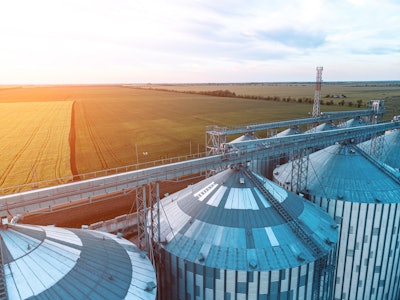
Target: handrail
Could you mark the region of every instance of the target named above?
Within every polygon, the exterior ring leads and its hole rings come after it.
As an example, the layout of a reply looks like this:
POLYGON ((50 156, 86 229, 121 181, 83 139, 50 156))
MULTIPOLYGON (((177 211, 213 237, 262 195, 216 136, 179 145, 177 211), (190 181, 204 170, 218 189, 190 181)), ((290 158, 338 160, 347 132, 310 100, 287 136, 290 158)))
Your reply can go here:
POLYGON ((4 263, 4 259, 3 244, 4 242, 2 237, 0 234, 0 300, 7 300, 8 298, 6 282, 5 278, 4 263))

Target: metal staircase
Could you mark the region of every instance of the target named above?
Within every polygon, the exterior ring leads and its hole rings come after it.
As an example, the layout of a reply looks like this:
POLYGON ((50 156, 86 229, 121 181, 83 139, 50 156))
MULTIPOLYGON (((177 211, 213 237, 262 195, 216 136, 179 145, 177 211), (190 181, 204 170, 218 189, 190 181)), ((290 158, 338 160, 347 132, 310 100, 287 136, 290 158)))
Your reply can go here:
MULTIPOLYGON (((269 201, 271 205, 279 214, 297 237, 308 247, 312 254, 316 259, 314 263, 313 288, 313 299, 320 299, 320 295, 321 285, 323 281, 322 276, 325 268, 326 268, 328 256, 323 254, 324 252, 316 241, 310 236, 305 232, 301 224, 287 211, 284 207, 266 188, 261 180, 255 175, 246 168, 243 168, 243 171, 246 175, 259 190, 265 198, 269 201)), ((299 257, 297 258, 301 260, 305 258, 299 257)))

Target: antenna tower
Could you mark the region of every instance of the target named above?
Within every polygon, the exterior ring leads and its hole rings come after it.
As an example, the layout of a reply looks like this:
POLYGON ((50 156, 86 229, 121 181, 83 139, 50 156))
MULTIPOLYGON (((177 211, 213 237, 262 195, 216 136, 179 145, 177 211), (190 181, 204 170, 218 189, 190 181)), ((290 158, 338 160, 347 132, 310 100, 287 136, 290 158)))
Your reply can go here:
POLYGON ((322 77, 322 73, 323 67, 321 66, 316 68, 317 73, 316 76, 316 85, 315 92, 313 109, 312 116, 313 117, 315 118, 320 116, 320 105, 321 93, 322 77))

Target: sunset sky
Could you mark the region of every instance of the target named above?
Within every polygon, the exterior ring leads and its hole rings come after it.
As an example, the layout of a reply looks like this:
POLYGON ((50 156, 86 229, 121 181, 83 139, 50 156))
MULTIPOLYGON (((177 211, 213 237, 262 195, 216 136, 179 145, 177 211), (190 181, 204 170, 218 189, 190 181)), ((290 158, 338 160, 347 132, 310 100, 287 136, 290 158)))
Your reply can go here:
POLYGON ((324 66, 323 81, 400 80, 400 0, 290 0, 286 1, 270 0, 229 1, 223 0, 64 0, 13 0, 3 2, 0 6, 0 84, 93 83, 184 83, 231 82, 315 81, 315 66, 324 66))

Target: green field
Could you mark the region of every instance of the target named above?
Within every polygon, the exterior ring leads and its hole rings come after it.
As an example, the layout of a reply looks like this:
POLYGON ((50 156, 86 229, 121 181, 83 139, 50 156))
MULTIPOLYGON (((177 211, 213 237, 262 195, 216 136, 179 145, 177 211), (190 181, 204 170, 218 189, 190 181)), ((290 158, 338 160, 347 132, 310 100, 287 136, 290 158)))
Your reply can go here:
MULTIPOLYGON (((323 83, 321 91, 321 99, 323 104, 320 111, 331 111, 338 110, 332 106, 338 106, 339 102, 344 101, 344 107, 349 107, 350 102, 353 108, 357 107, 358 100, 362 102, 362 108, 365 108, 369 100, 376 99, 384 99, 386 103, 387 113, 387 119, 394 115, 399 114, 400 108, 400 82, 362 82, 340 83, 323 83), (333 105, 325 105, 332 100, 333 105)), ((249 83, 247 84, 206 84, 200 85, 182 84, 178 85, 174 84, 166 85, 141 85, 140 87, 148 89, 161 89, 188 92, 200 93, 206 91, 228 90, 240 96, 278 97, 280 102, 290 97, 292 102, 296 102, 300 98, 308 98, 312 102, 314 98, 315 84, 311 83, 249 83)))
MULTIPOLYGON (((66 101, 73 103, 71 116, 70 152, 66 151, 68 157, 60 157, 64 161, 69 161, 74 174, 79 174, 161 159, 205 151, 205 129, 207 125, 235 126, 307 117, 312 110, 312 103, 299 103, 295 100, 301 97, 314 99, 314 84, 250 84, 220 85, 126 85, 28 86, 0 87, 0 103, 19 103, 66 101), (229 90, 237 95, 280 97, 274 101, 234 97, 220 97, 197 94, 201 91, 229 90), (290 97, 289 102, 282 100, 290 97)), ((400 102, 400 85, 371 84, 367 85, 360 84, 323 84, 322 91, 323 100, 329 99, 334 95, 345 95, 346 104, 342 106, 337 105, 338 97, 333 105, 323 105, 320 111, 355 110, 355 106, 348 106, 347 102, 361 99, 364 104, 371 99, 385 99, 388 110, 385 119, 390 119, 396 114, 400 114, 398 109, 400 102), (329 94, 330 98, 323 98, 329 94)), ((36 175, 41 175, 41 170, 49 168, 47 157, 41 156, 41 160, 35 160, 36 175)), ((13 152, 13 140, 11 136, 3 145, 3 151, 13 152)), ((2 134, 22 121, 15 118, 2 128, 2 134)), ((31 153, 32 157, 38 157, 37 153, 31 153)), ((0 170, 1 176, 6 170, 0 170)), ((36 180, 44 179, 36 176, 36 180)), ((21 177, 21 184, 25 183, 21 177)))

